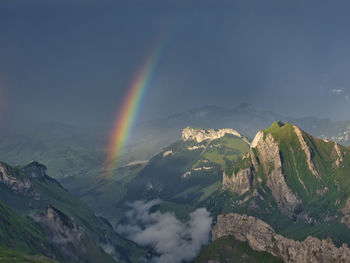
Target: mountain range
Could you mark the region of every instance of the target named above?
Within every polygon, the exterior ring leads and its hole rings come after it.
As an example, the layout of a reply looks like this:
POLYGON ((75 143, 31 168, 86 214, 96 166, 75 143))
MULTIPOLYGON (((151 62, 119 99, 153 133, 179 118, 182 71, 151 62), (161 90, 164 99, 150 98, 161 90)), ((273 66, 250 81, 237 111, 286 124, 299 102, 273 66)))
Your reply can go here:
MULTIPOLYGON (((350 222, 350 146, 346 146, 348 140, 349 122, 343 121, 335 122, 312 118, 295 119, 291 122, 273 113, 256 111, 247 104, 231 110, 215 107, 206 107, 145 124, 133 140, 141 148, 147 149, 146 161, 127 163, 138 158, 131 153, 138 150, 131 144, 127 150, 129 157, 107 178, 99 176, 104 173, 103 147, 97 147, 104 139, 96 134, 58 125, 56 133, 46 126, 38 134, 30 128, 25 138, 22 133, 7 133, 0 145, 2 159, 11 163, 0 162, 0 257, 9 262, 45 262, 157 262, 164 256, 157 238, 142 242, 132 234, 134 230, 148 232, 162 224, 151 225, 147 222, 132 222, 130 207, 136 207, 144 202, 149 218, 171 218, 179 224, 193 219, 195 213, 205 208, 213 220, 210 243, 201 250, 195 245, 198 255, 193 261, 201 262, 349 262, 350 222), (35 160, 25 165, 12 165, 22 162, 31 155, 48 159, 49 168, 35 160), (285 120, 271 122, 272 118, 285 120)), ((199 244, 206 243, 206 232, 202 232, 199 244)), ((183 237, 185 244, 191 244, 196 238, 183 237)))
MULTIPOLYGON (((180 139, 181 130, 188 126, 203 128, 230 128, 235 129, 249 138, 253 138, 258 131, 267 127, 275 120, 280 120, 296 124, 302 129, 318 138, 325 138, 346 145, 350 145, 350 121, 334 121, 312 117, 297 118, 285 116, 269 111, 259 110, 248 104, 242 104, 233 109, 214 106, 206 106, 174 114, 167 117, 148 121, 137 124, 134 128, 121 160, 122 165, 132 162, 148 160, 172 143, 180 139)), ((50 171, 51 176, 58 179, 74 175, 91 174, 95 170, 99 170, 105 166, 106 152, 110 134, 108 128, 81 128, 55 122, 41 122, 32 120, 28 117, 24 119, 13 120, 6 124, 0 131, 3 140, 0 141, 0 152, 1 160, 13 165, 21 164, 36 160, 46 165, 50 171)))

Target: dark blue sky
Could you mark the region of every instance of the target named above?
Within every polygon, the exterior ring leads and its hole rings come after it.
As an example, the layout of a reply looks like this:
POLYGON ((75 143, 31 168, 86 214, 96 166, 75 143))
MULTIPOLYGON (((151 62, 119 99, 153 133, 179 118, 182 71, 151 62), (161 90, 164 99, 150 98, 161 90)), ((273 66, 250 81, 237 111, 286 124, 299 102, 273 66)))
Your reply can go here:
POLYGON ((0 68, 1 112, 8 118, 16 116, 30 115, 40 118, 80 124, 108 123, 112 121, 130 83, 150 51, 162 39, 163 49, 158 68, 153 77, 152 84, 143 101, 140 120, 154 118, 208 104, 232 108, 243 102, 247 102, 257 107, 295 116, 309 115, 345 119, 350 119, 350 90, 349 86, 350 76, 350 21, 348 1, 212 1, 206 0, 190 1, 175 0, 77 1, 29 1, 3 0, 0 4, 0 68))

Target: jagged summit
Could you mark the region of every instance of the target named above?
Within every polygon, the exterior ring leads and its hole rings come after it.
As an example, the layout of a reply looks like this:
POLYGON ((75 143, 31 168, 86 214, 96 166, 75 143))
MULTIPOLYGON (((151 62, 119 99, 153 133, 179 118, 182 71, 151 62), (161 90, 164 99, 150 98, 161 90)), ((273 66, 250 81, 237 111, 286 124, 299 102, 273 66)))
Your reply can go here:
MULTIPOLYGON (((348 175, 348 170, 350 166, 350 157, 348 148, 342 146, 337 143, 315 138, 293 124, 276 121, 269 128, 259 131, 251 144, 249 152, 243 160, 234 167, 232 176, 224 173, 223 180, 223 187, 241 196, 256 189, 270 192, 280 211, 289 217, 300 218, 307 221, 322 221, 331 215, 321 209, 323 200, 327 200, 328 212, 335 216, 334 212, 345 206, 345 201, 340 192, 346 192, 350 195, 349 189, 350 181, 348 175), (319 200, 319 212, 317 218, 313 218, 313 212, 316 208, 315 200, 319 200)), ((350 222, 343 214, 344 222, 350 222)))
POLYGON ((218 139, 226 135, 226 134, 230 134, 236 136, 240 138, 244 138, 243 137, 237 130, 227 128, 223 129, 203 129, 190 127, 188 126, 182 130, 182 140, 185 141, 190 140, 194 140, 198 143, 202 142, 203 141, 208 140, 210 141, 218 139))

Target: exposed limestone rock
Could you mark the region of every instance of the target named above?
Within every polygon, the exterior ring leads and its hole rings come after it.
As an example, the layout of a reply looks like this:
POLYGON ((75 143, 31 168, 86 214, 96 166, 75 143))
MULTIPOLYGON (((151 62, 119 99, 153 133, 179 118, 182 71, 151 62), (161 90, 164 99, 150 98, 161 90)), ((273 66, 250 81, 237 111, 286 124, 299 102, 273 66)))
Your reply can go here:
POLYGON ((231 235, 236 239, 243 242, 247 242, 252 249, 259 251, 266 251, 288 263, 341 263, 350 262, 350 250, 346 244, 344 244, 338 249, 330 239, 322 240, 309 236, 302 242, 289 239, 280 235, 275 233, 272 227, 265 222, 259 219, 250 216, 237 214, 228 214, 226 215, 219 215, 217 219, 217 223, 212 231, 212 239, 213 241, 221 237, 231 235))
POLYGON ((284 177, 281 171, 281 169, 274 169, 270 174, 267 181, 267 186, 271 189, 272 193, 273 196, 282 212, 291 217, 293 216, 295 211, 299 206, 302 202, 298 198, 287 185, 285 181, 284 177))
POLYGON ((306 156, 306 159, 308 166, 309 169, 314 176, 319 179, 320 177, 311 158, 312 157, 311 150, 308 146, 306 142, 303 137, 302 131, 296 126, 292 126, 294 127, 295 134, 297 135, 302 150, 305 152, 306 156))
POLYGON ((199 143, 206 140, 210 140, 210 141, 221 138, 222 137, 226 135, 224 134, 231 134, 244 139, 247 143, 249 143, 247 139, 243 137, 240 133, 235 130, 231 129, 220 129, 216 130, 212 129, 197 129, 189 127, 186 127, 182 132, 182 140, 185 141, 190 140, 194 140, 198 143, 199 143))
POLYGON ((203 145, 195 146, 197 145, 191 147, 187 147, 187 149, 191 151, 194 150, 200 149, 204 149, 207 148, 203 145))
POLYGON ((165 151, 163 154, 163 158, 168 157, 166 156, 173 155, 174 154, 172 150, 168 150, 170 151, 165 151))
POLYGON ((30 180, 25 178, 21 180, 15 177, 9 176, 5 166, 1 164, 0 165, 0 183, 2 183, 16 192, 22 192, 31 188, 32 184, 30 180))
POLYGON ((209 167, 211 166, 206 167, 208 166, 202 166, 204 167, 199 167, 193 168, 194 171, 209 170, 213 169, 215 167, 209 167))
POLYGON ((344 215, 341 219, 341 223, 344 223, 349 229, 350 227, 350 197, 346 202, 346 203, 343 209, 341 210, 344 215))
POLYGON ((275 142, 273 137, 271 134, 267 134, 265 139, 261 136, 257 135, 256 137, 259 136, 259 140, 256 142, 256 146, 255 147, 258 151, 258 156, 259 160, 263 167, 265 174, 269 174, 270 169, 278 169, 282 167, 279 150, 279 145, 275 142))
POLYGON ((225 172, 223 172, 223 181, 222 186, 223 190, 229 190, 240 195, 242 195, 250 190, 252 185, 253 175, 251 168, 245 168, 247 169, 240 170, 235 176, 234 172, 231 177, 227 176, 225 172))
MULTIPOLYGON (((279 145, 275 142, 273 137, 271 134, 267 134, 265 140, 262 132, 258 132, 258 133, 253 141, 251 148, 257 148, 259 161, 263 168, 266 175, 268 174, 267 185, 271 190, 273 196, 282 212, 283 212, 289 216, 292 217, 296 208, 301 204, 301 200, 296 196, 288 186, 282 173, 282 164, 280 156, 279 145)), ((251 149, 251 158, 254 159, 254 153, 251 149)), ((257 166, 258 164, 253 161, 253 165, 257 166)))
POLYGON ((251 144, 251 148, 255 148, 260 140, 263 139, 264 135, 262 131, 258 131, 258 132, 254 138, 251 144))
POLYGON ((182 176, 183 178, 187 178, 190 174, 191 176, 191 172, 190 171, 186 171, 182 176))
POLYGON ((89 248, 89 242, 88 237, 84 230, 80 228, 74 223, 63 213, 52 206, 48 205, 45 213, 33 216, 34 220, 40 223, 48 235, 52 243, 62 251, 62 252, 69 261, 79 261, 79 257, 76 255, 75 251, 79 251, 79 253, 87 253, 89 248))
POLYGON ((334 148, 337 154, 338 158, 336 160, 335 164, 337 168, 338 168, 341 162, 343 162, 343 157, 340 150, 338 143, 335 142, 335 144, 334 148))

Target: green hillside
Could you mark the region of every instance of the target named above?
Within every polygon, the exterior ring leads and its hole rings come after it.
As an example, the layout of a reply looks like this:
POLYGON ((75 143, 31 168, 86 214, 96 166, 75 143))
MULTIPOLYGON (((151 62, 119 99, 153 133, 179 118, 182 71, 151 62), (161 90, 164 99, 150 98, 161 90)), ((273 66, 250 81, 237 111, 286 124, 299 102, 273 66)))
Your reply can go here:
POLYGON ((289 123, 274 122, 271 127, 262 131, 262 135, 256 146, 251 148, 246 158, 234 165, 231 170, 235 175, 228 174, 235 177, 242 171, 248 168, 252 177, 248 192, 241 195, 229 189, 225 191, 221 189, 214 192, 208 199, 201 202, 202 206, 208 207, 214 216, 220 214, 233 212, 244 213, 257 217, 267 222, 275 228, 277 232, 295 239, 302 240, 311 235, 321 238, 331 237, 338 245, 343 242, 350 243, 350 232, 346 225, 348 212, 344 207, 350 196, 350 148, 332 142, 315 138, 289 123), (281 180, 279 184, 273 184, 276 176, 281 180), (275 167, 279 162, 282 167, 275 167), (277 153, 273 154, 277 148, 277 153))
MULTIPOLYGON (((34 222, 31 218, 19 215, 0 200, 0 255, 2 262, 12 262, 13 257, 25 259, 23 258, 28 257, 29 260, 34 255, 43 254, 50 255, 55 258, 59 258, 59 254, 50 243, 44 232, 38 224, 34 222)), ((41 261, 28 261, 29 262, 43 262, 41 261)))
POLYGON ((216 240, 212 243, 203 248, 200 253, 195 260, 195 263, 208 263, 212 262, 229 263, 267 263, 282 263, 283 261, 277 258, 266 252, 260 252, 252 250, 247 243, 238 241, 231 237, 223 237, 216 240))
POLYGON ((0 258, 1 262, 8 263, 56 263, 60 262, 41 255, 32 255, 26 254, 21 251, 16 251, 9 249, 0 248, 0 258))
POLYGON ((61 181, 65 185, 70 185, 70 190, 76 193, 96 211, 102 214, 113 222, 117 222, 122 217, 125 210, 125 203, 140 199, 159 198, 163 201, 158 208, 163 211, 175 211, 179 217, 186 216, 201 201, 207 198, 220 187, 223 170, 239 161, 249 150, 249 145, 246 140, 226 133, 223 137, 213 140, 205 140, 199 143, 194 140, 181 140, 165 148, 148 162, 121 167, 113 172, 110 178, 101 177, 102 171, 98 170, 91 171, 88 175, 83 175, 73 178, 66 178, 61 181), (88 184, 84 184, 84 178, 91 178, 86 180, 88 184))
POLYGON ((1 162, 2 174, 6 173, 6 176, 16 181, 12 185, 3 180, 0 184, 0 199, 20 213, 24 215, 35 215, 46 210, 47 205, 51 205, 64 213, 71 220, 84 229, 91 240, 95 243, 96 249, 89 249, 90 251, 96 251, 95 255, 88 254, 91 260, 104 258, 109 261, 113 262, 112 258, 107 259, 106 255, 99 246, 105 246, 112 247, 116 252, 120 261, 125 261, 127 262, 133 258, 136 259, 144 255, 144 251, 140 249, 133 243, 125 239, 116 233, 107 220, 95 216, 94 212, 83 202, 67 191, 56 181, 50 177, 46 175, 46 167, 33 161, 29 165, 13 167, 1 162), (16 185, 20 185, 24 182, 30 183, 30 187, 18 190, 16 185))

